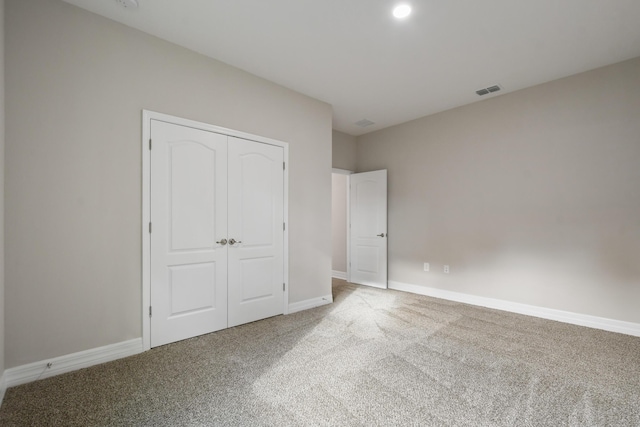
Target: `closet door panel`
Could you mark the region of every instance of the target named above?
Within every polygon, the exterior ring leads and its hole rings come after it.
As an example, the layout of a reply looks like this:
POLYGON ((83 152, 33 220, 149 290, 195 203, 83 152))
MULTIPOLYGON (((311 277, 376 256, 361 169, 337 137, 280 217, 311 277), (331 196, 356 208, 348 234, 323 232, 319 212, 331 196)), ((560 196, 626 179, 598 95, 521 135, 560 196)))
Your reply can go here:
POLYGON ((263 144, 229 136, 228 156, 228 175, 229 179, 228 200, 229 235, 230 243, 228 249, 228 289, 229 327, 269 317, 283 313, 284 289, 284 261, 283 257, 284 239, 283 223, 284 219, 284 176, 283 165, 284 153, 281 147, 263 144))
POLYGON ((227 327, 227 251, 224 245, 216 243, 227 235, 227 136, 160 121, 152 120, 151 131, 153 146, 151 153, 151 305, 152 309, 151 326, 151 343, 152 347, 219 330, 227 327))

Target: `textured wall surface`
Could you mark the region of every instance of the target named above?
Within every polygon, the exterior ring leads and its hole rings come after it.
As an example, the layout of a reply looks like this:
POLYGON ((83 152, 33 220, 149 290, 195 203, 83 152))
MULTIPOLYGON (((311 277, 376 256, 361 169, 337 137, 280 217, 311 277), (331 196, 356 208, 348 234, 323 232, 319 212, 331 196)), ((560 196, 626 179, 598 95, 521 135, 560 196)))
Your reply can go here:
POLYGON ((5 300, 4 296, 5 290, 5 273, 4 260, 5 256, 4 213, 4 186, 5 164, 4 156, 5 148, 5 99, 4 76, 4 0, 0 0, 0 378, 4 372, 5 362, 5 300))
POLYGON ((347 175, 337 174, 332 174, 332 266, 332 270, 340 272, 347 272, 347 226, 348 222, 347 213, 347 175))
POLYGON ((331 106, 211 59, 59 1, 45 0, 10 0, 6 2, 6 76, 7 80, 6 199, 7 211, 6 322, 7 368, 135 338, 141 336, 141 172, 141 110, 147 109, 285 141, 291 145, 289 171, 290 303, 327 295, 331 288, 331 180, 331 106))
POLYGON ((333 168, 342 169, 352 171, 354 171, 356 167, 356 149, 357 145, 356 141, 356 137, 337 131, 333 130, 332 135, 332 148, 333 146, 332 156, 333 168))
POLYGON ((640 119, 640 58, 638 58, 451 110, 359 137, 357 171, 389 169, 389 280, 631 322, 640 322, 640 261, 640 119), (431 262, 431 273, 423 272, 423 262, 431 262), (451 274, 443 275, 443 264, 451 265, 451 274))

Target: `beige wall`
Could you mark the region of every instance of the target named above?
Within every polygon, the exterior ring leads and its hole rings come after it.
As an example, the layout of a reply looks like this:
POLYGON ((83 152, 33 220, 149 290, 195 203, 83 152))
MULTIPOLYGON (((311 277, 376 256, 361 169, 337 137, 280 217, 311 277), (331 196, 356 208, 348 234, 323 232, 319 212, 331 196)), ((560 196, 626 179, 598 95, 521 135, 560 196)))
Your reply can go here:
MULTIPOLYGON (((347 222, 346 213, 346 175, 341 175, 333 174, 332 183, 332 252, 332 270, 342 272, 346 272, 347 254, 347 241, 346 237, 347 230, 346 226, 347 222)), ((333 168, 351 171, 355 171, 356 167, 356 137, 334 130, 332 131, 332 161, 333 168)))
POLYGON ((148 109, 290 142, 290 302, 297 302, 330 294, 331 259, 331 203, 331 106, 57 0, 8 0, 6 10, 7 97, 6 182, 6 274, 6 367, 11 367, 135 338, 141 336, 141 109, 148 109))
POLYGON ((346 273, 347 269, 347 175, 334 173, 332 176, 332 264, 332 270, 346 273))
POLYGON ((356 137, 334 130, 332 132, 332 160, 333 168, 342 169, 352 171, 354 171, 356 167, 356 137))
POLYGON ((5 164, 4 160, 5 142, 5 111, 4 107, 5 101, 4 74, 4 0, 0 0, 0 379, 4 373, 5 359, 5 300, 4 296, 5 286, 4 249, 5 244, 4 231, 4 178, 5 164))
POLYGON ((640 66, 640 58, 552 82, 406 123, 357 138, 358 171, 389 169, 389 280, 397 281, 631 322, 640 322, 640 261, 640 66), (451 264, 451 275, 442 274, 442 264, 451 264), (431 273, 422 272, 423 262, 431 262, 431 273))

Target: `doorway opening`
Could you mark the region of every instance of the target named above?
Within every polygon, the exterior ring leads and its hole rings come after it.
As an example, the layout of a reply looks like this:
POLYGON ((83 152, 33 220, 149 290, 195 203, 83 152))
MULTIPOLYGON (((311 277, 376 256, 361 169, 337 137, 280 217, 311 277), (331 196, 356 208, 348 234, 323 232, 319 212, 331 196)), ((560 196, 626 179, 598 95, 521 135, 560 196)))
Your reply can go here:
POLYGON ((349 176, 354 172, 347 170, 333 168, 332 173, 332 277, 344 280, 349 281, 349 234, 348 230, 349 218, 349 176))
POLYGON ((382 170, 359 173, 333 168, 332 179, 332 277, 348 281, 348 282, 386 289, 388 285, 387 266, 387 170, 382 170))

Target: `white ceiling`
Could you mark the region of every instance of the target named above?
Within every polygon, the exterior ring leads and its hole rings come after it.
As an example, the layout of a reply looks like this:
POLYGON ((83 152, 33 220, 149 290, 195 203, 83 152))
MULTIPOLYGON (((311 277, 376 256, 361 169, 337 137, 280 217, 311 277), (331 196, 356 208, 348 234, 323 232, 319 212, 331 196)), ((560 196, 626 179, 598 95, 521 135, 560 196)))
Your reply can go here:
POLYGON ((333 128, 350 134, 358 135, 459 106, 620 61, 640 56, 640 0, 406 0, 413 8, 413 14, 401 22, 390 14, 396 0, 139 0, 139 9, 125 9, 115 0, 64 0, 70 3, 214 58, 332 105, 334 110, 333 128), (500 83, 504 91, 479 98, 474 90, 500 83), (354 123, 365 118, 376 124, 361 129, 354 123))

